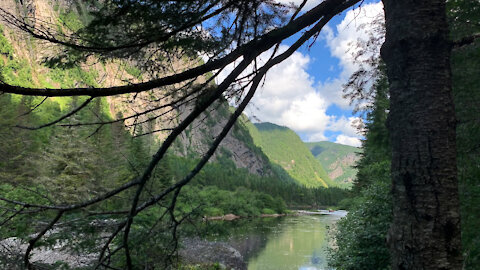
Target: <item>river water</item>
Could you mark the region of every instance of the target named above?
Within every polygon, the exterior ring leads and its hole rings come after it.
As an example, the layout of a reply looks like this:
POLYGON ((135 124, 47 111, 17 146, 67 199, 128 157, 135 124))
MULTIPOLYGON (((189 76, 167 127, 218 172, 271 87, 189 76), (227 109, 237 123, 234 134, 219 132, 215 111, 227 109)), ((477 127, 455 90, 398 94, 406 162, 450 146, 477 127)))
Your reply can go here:
POLYGON ((234 221, 222 222, 218 223, 217 233, 208 237, 212 240, 218 240, 227 242, 238 250, 244 257, 248 264, 248 270, 324 270, 329 269, 327 260, 326 249, 329 245, 328 228, 345 215, 345 211, 339 211, 329 215, 315 215, 293 216, 270 218, 242 219, 234 221))

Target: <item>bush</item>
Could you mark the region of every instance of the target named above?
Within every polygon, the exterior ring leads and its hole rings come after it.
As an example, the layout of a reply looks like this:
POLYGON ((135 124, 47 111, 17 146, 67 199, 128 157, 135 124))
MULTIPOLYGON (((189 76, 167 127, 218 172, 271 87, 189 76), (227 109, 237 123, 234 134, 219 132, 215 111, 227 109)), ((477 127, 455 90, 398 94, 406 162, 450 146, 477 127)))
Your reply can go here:
POLYGON ((330 249, 329 254, 330 257, 329 264, 339 270, 389 269, 390 261, 390 257, 386 242, 386 236, 391 220, 391 214, 390 180, 389 176, 390 172, 390 163, 387 161, 372 164, 368 169, 372 178, 372 184, 362 190, 360 196, 355 199, 347 216, 339 221, 336 226, 336 232, 334 237, 337 245, 336 249, 330 249))
POLYGON ((264 208, 263 210, 262 208, 262 214, 266 214, 268 215, 275 214, 277 213, 273 210, 268 208, 264 208))

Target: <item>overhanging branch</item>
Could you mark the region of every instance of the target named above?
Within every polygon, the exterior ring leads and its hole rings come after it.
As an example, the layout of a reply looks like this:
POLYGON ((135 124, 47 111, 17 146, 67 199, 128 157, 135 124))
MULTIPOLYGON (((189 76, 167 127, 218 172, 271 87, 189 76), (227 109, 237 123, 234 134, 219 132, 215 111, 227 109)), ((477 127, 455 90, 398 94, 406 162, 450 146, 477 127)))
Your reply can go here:
POLYGON ((241 57, 256 57, 276 44, 293 35, 324 17, 332 17, 338 13, 361 1, 359 0, 326 0, 301 16, 282 27, 271 31, 265 34, 259 38, 251 41, 237 48, 227 55, 221 58, 206 63, 197 67, 189 69, 183 72, 142 83, 128 85, 103 88, 74 88, 60 89, 32 88, 10 85, 3 82, 0 85, 0 91, 7 93, 35 96, 46 96, 50 97, 61 96, 77 96, 84 95, 93 97, 108 96, 130 93, 136 93, 182 82, 186 80, 195 78, 214 70, 222 68, 233 62, 241 57))

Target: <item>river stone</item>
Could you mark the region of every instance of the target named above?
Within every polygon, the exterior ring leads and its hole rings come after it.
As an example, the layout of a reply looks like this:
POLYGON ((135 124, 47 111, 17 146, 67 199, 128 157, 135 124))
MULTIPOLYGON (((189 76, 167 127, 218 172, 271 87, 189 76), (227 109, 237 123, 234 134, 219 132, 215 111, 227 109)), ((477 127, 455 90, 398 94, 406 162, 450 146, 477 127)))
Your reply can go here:
MULTIPOLYGON (((220 263, 221 269, 247 270, 247 267, 240 252, 228 244, 221 242, 211 242, 196 238, 194 239, 188 239, 184 240, 182 246, 185 246, 178 252, 183 261, 189 264, 209 264, 220 263)), ((38 265, 52 265, 58 261, 62 261, 72 268, 85 267, 92 264, 96 258, 96 254, 73 254, 66 251, 62 245, 57 245, 49 249, 45 248, 36 248, 32 253, 31 261, 38 265)), ((23 269, 23 255, 27 247, 26 243, 15 237, 11 237, 0 241, 0 268, 12 270, 23 269)))
MULTIPOLYGON (((86 267, 96 260, 96 254, 74 254, 66 250, 63 244, 58 244, 50 248, 36 248, 32 251, 30 259, 31 262, 37 265, 52 265, 59 261, 63 262, 71 268, 86 267)), ((0 267, 4 267, 9 270, 22 269, 24 264, 23 259, 24 254, 27 248, 28 244, 15 237, 11 237, 0 241, 0 267)))
POLYGON ((246 270, 247 266, 240 252, 228 244, 221 242, 211 242, 195 238, 184 240, 182 244, 183 248, 179 250, 179 255, 183 261, 189 264, 206 264, 219 263, 229 269, 242 270, 246 270))

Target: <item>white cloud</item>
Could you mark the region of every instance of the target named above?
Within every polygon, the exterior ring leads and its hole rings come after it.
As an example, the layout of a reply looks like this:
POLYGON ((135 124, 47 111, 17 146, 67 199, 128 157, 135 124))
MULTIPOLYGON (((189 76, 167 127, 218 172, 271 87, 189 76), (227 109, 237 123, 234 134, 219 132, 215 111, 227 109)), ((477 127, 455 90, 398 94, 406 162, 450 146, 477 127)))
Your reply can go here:
POLYGON ((352 125, 354 121, 360 119, 356 117, 338 117, 326 114, 327 108, 331 103, 320 93, 316 91, 313 78, 306 71, 310 60, 309 56, 296 52, 291 57, 280 64, 272 68, 267 75, 265 83, 252 100, 253 108, 256 110, 247 114, 253 115, 263 122, 270 122, 289 127, 297 132, 301 132, 306 135, 308 141, 315 141, 326 140, 327 138, 324 134, 327 130, 340 132, 351 137, 359 136, 356 130, 352 125))
POLYGON ((343 117, 332 119, 328 127, 329 130, 334 131, 339 131, 343 133, 345 135, 353 137, 358 137, 359 133, 355 125, 358 121, 362 120, 358 117, 353 117, 346 118, 345 116, 341 116, 343 117))
POLYGON ((331 27, 327 25, 324 29, 324 37, 330 50, 332 55, 339 59, 344 73, 349 75, 355 71, 358 67, 354 62, 353 55, 356 50, 354 46, 359 39, 367 41, 373 32, 372 29, 375 27, 370 23, 375 20, 380 16, 383 16, 383 5, 381 1, 377 3, 365 4, 358 8, 357 9, 348 11, 344 19, 341 23, 336 26, 336 35, 331 27))
POLYGON ((319 133, 315 133, 309 136, 307 140, 309 142, 313 142, 326 141, 329 139, 323 134, 325 133, 321 132, 319 133))
POLYGON ((358 147, 362 146, 361 145, 361 142, 359 138, 355 137, 352 137, 341 134, 342 135, 338 135, 335 142, 336 143, 353 146, 358 147))
POLYGON ((264 84, 255 96, 252 101, 253 106, 259 109, 252 113, 261 120, 287 126, 298 132, 323 132, 331 118, 325 113, 328 105, 325 99, 315 91, 313 78, 305 71, 311 58, 296 51, 291 57, 271 69, 268 73, 264 84))
MULTIPOLYGON (((348 11, 344 19, 341 23, 336 26, 336 32, 328 25, 324 27, 323 35, 332 56, 338 58, 340 62, 341 72, 337 78, 324 82, 318 83, 317 87, 319 92, 330 102, 344 109, 349 108, 349 101, 343 98, 342 86, 354 72, 358 69, 358 65, 354 60, 354 53, 359 50, 354 46, 358 40, 367 41, 374 32, 373 30, 374 26, 370 23, 383 15, 383 5, 381 1, 377 3, 365 4, 354 10, 348 11)), ((365 57, 370 56, 367 53, 365 57)))
POLYGON ((349 101, 343 98, 343 86, 347 79, 342 77, 340 78, 330 79, 324 82, 318 82, 316 86, 317 92, 325 98, 329 104, 334 104, 338 105, 341 109, 350 109, 349 101))
MULTIPOLYGON (((355 42, 359 38, 366 38, 367 34, 357 30, 358 25, 372 19, 379 12, 383 12, 381 4, 363 5, 361 10, 349 11, 343 21, 336 26, 338 34, 334 32, 332 28, 327 28, 324 37, 332 55, 340 60, 340 68, 341 72, 338 77, 323 82, 319 82, 307 72, 308 65, 313 61, 310 56, 297 52, 283 62, 271 69, 267 74, 264 84, 258 90, 247 110, 247 114, 256 118, 263 122, 269 122, 289 127, 297 132, 301 132, 309 141, 319 141, 328 139, 325 135, 326 130, 341 133, 336 138, 336 142, 349 145, 360 146, 360 136, 351 124, 360 118, 354 117, 337 116, 327 114, 327 110, 330 105, 335 104, 345 109, 349 108, 348 101, 342 98, 342 86, 350 75, 357 67, 352 61, 352 56, 345 52, 349 49, 349 44, 355 42)), ((219 76, 218 81, 222 81, 229 72, 234 69, 232 64, 219 76)), ((271 50, 263 55, 258 62, 260 66, 270 55, 271 50)), ((279 52, 285 51, 287 46, 280 46, 279 52)))

